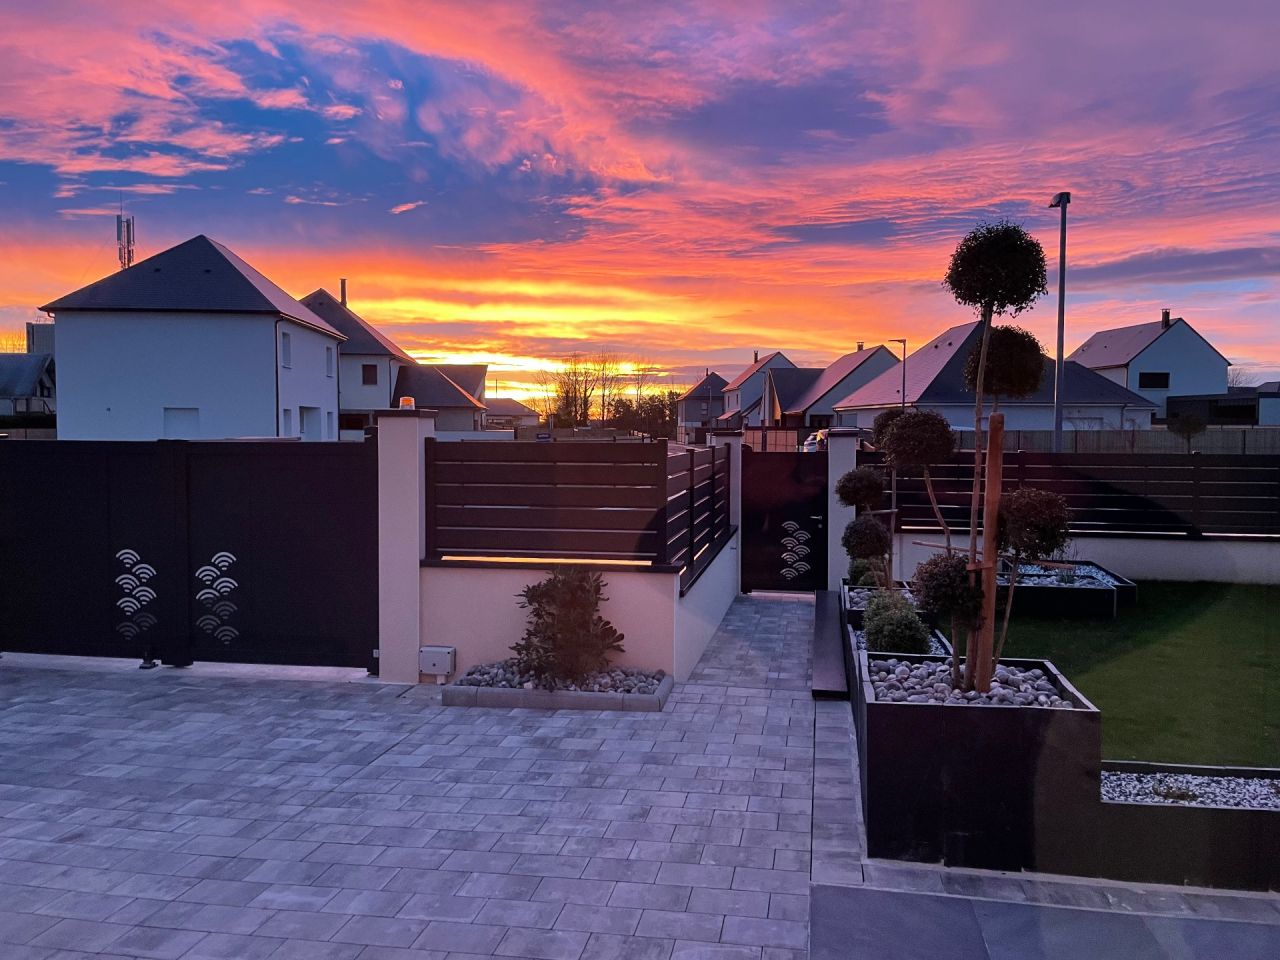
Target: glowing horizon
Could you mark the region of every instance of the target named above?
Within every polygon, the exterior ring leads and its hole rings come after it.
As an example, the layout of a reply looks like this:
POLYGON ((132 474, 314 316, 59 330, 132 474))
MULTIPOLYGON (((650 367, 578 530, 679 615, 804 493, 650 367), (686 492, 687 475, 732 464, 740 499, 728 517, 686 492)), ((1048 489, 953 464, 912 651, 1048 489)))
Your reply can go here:
POLYGON ((1018 320, 1051 348, 1056 317, 1057 211, 1046 208, 1054 192, 1071 190, 1067 351, 1099 329, 1155 319, 1169 306, 1256 380, 1280 378, 1280 90, 1262 2, 1230 0, 1226 11, 1181 1, 1163 6, 1157 23, 1099 0, 1072 5, 1084 29, 1054 34, 1037 8, 991 0, 873 7, 851 2, 809 7, 779 0, 649 4, 642 15, 621 7, 509 0, 487 5, 374 0, 351 5, 337 21, 324 9, 287 0, 221 6, 166 0, 146 8, 95 8, 56 1, 0 14, 0 197, 5 202, 0 340, 37 315, 35 308, 114 269, 114 215, 122 203, 137 218, 140 258, 202 232, 223 242, 297 297, 349 277, 351 307, 420 359, 489 363, 506 396, 529 397, 537 373, 567 354, 609 352, 659 370, 662 383, 687 387, 709 368, 730 379, 759 351, 782 350, 798 365, 821 365, 854 348, 905 336, 916 346, 969 316, 939 285, 952 247, 975 222, 1009 216, 1043 242, 1051 264, 1050 295, 1018 320), (60 56, 42 56, 55 31, 60 56))

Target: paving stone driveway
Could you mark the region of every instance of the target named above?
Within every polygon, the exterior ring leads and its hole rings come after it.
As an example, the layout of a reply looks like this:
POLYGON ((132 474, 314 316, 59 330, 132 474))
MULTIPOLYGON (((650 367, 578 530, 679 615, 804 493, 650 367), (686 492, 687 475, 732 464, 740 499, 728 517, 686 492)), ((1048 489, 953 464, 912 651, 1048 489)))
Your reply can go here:
POLYGON ((196 671, 50 668, 14 656, 0 662, 0 956, 7 960, 67 960, 87 956, 247 960, 462 960, 482 956, 577 960, 795 960, 807 956, 814 710, 808 687, 811 600, 743 597, 735 603, 691 681, 677 687, 663 714, 511 711, 441 707, 430 688, 205 676, 196 671))

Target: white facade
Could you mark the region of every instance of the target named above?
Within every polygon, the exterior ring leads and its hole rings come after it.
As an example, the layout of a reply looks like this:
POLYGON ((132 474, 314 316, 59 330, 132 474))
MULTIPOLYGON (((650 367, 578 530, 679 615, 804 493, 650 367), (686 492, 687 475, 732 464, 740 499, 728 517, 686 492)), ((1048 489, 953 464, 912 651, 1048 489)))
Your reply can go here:
POLYGON ((322 440, 337 439, 338 383, 336 338, 283 319, 264 315, 62 310, 58 312, 56 356, 59 384, 58 434, 61 439, 137 440, 293 436, 322 440))
MULTIPOLYGON (((768 370, 774 368, 791 368, 796 366, 781 353, 775 353, 754 373, 736 388, 724 391, 725 403, 724 416, 731 415, 755 404, 762 399, 768 370)), ((757 406, 744 419, 741 426, 748 427, 758 427, 764 424, 763 404, 757 406)))
POLYGON ((387 355, 348 354, 344 352, 340 356, 340 408, 345 411, 364 411, 390 409, 393 405, 392 395, 398 371, 405 363, 387 355), (376 382, 372 384, 365 384, 365 367, 372 367, 376 382))
MULTIPOLYGON (((1193 395, 1226 393, 1228 362, 1184 321, 1179 319, 1129 362, 1123 370, 1125 378, 1116 381, 1149 400, 1157 406, 1156 416, 1163 418, 1166 413, 1166 400, 1171 395, 1193 395)), ((1106 376, 1111 370, 1099 370, 1106 376)))

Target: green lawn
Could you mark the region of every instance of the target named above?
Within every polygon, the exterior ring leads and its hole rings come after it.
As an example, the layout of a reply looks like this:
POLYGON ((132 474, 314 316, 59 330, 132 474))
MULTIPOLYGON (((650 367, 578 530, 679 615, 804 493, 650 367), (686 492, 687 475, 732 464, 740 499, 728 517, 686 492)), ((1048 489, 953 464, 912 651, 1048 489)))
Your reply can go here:
POLYGON ((1043 620, 1014 616, 1005 656, 1048 658, 1103 712, 1104 758, 1209 764, 1280 766, 1280 587, 1196 583, 1140 583, 1137 606, 1122 609, 1116 621, 1043 620))

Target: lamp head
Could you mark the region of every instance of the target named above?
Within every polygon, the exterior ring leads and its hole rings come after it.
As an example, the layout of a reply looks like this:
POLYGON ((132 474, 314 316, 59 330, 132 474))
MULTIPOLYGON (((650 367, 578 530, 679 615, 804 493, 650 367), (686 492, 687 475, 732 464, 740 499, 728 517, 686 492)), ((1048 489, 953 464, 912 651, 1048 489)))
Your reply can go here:
POLYGON ((1055 194, 1050 203, 1048 208, 1057 208, 1067 206, 1071 200, 1071 196, 1070 192, 1060 192, 1055 194))

